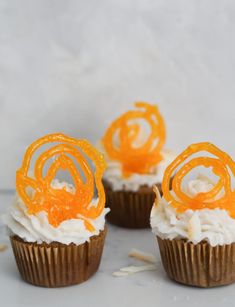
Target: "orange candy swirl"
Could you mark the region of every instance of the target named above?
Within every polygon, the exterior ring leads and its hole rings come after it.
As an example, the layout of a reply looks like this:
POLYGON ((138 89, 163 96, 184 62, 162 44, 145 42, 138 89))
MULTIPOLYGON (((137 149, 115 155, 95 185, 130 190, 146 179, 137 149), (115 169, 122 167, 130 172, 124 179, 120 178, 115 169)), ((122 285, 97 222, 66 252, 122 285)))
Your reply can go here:
POLYGON ((111 159, 121 162, 123 174, 126 178, 133 173, 146 174, 149 172, 150 168, 158 163, 162 160, 161 150, 165 142, 165 126, 164 121, 156 106, 142 102, 135 103, 137 110, 128 111, 114 121, 107 130, 103 138, 103 145, 108 155, 111 159), (142 145, 138 146, 136 144, 142 127, 138 121, 145 121, 151 129, 147 140, 142 145), (116 146, 114 143, 114 138, 117 137, 118 143, 116 146))
POLYGON ((192 144, 175 159, 167 168, 164 175, 162 186, 163 196, 179 213, 188 209, 199 210, 204 208, 213 209, 218 208, 227 210, 232 217, 235 218, 235 194, 232 188, 230 172, 235 176, 235 163, 229 155, 219 149, 211 143, 204 142, 202 143, 192 144), (182 189, 182 182, 185 176, 195 168, 201 166, 208 168, 212 168, 212 171, 219 179, 210 191, 206 192, 201 192, 192 197, 186 194, 182 189), (179 169, 179 166, 187 160, 193 155, 204 150, 215 157, 202 156, 193 158, 187 162, 179 169), (173 176, 172 185, 172 190, 170 190, 171 182, 173 176), (174 174, 172 173, 178 168, 177 172, 174 174))
POLYGON ((28 209, 29 214, 35 214, 41 211, 47 212, 49 222, 52 226, 57 227, 65 220, 78 218, 84 220, 85 227, 90 231, 94 231, 94 226, 87 220, 97 218, 101 213, 105 204, 105 195, 102 180, 102 176, 105 169, 105 164, 103 156, 97 151, 85 140, 79 140, 60 134, 49 134, 37 140, 30 145, 26 151, 21 167, 16 173, 16 188, 19 195, 24 202, 28 209), (52 188, 52 182, 59 169, 67 170, 70 174, 74 182, 75 189, 75 193, 67 192, 65 188, 59 189, 52 188), (52 143, 58 143, 41 153, 34 164, 34 176, 29 178, 28 174, 31 162, 35 152, 43 145, 52 143), (94 182, 96 185, 99 199, 97 204, 91 204, 94 194, 94 182), (93 161, 95 166, 95 171, 94 176, 90 166, 86 159, 86 157, 93 161), (48 161, 53 159, 47 171, 46 175, 42 175, 48 161), (31 197, 27 192, 28 187, 32 188, 34 192, 31 197), (75 165, 74 161, 78 164, 81 171, 81 174, 75 165))

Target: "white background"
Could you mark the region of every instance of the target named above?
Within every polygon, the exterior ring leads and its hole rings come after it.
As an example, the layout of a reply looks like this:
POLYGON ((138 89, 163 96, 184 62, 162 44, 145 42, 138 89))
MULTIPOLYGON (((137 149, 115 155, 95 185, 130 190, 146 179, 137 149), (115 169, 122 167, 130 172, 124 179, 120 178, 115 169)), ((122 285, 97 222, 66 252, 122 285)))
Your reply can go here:
POLYGON ((25 147, 35 139, 48 132, 61 131, 76 137, 85 137, 94 142, 101 137, 109 121, 130 107, 135 100, 144 100, 158 104, 167 124, 168 138, 167 147, 179 152, 191 142, 209 140, 235 156, 234 130, 235 114, 234 98, 235 94, 235 0, 112 0, 91 0, 87 1, 75 0, 24 0, 18 1, 0 0, 0 175, 0 189, 14 189, 15 170, 20 164, 25 147))

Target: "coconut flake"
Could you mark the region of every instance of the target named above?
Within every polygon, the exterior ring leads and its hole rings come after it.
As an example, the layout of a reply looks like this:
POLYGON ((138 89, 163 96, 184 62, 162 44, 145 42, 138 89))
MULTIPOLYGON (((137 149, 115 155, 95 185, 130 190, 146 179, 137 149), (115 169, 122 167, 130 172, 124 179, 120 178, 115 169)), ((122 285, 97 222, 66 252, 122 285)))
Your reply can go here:
POLYGON ((131 249, 131 250, 128 255, 130 257, 132 257, 138 260, 139 260, 150 263, 156 263, 157 261, 156 257, 153 254, 144 252, 136 249, 131 249))
POLYGON ((156 262, 157 264, 157 260, 156 257, 152 254, 148 253, 135 249, 131 249, 131 250, 128 255, 130 257, 132 257, 138 260, 146 262, 151 264, 139 266, 134 266, 132 265, 125 267, 122 268, 118 271, 113 272, 112 275, 116 277, 122 277, 131 275, 139 272, 146 271, 153 271, 157 269, 156 262))
POLYGON ((7 249, 7 245, 3 244, 0 244, 0 252, 2 252, 6 250, 7 249))
POLYGON ((112 275, 116 277, 121 277, 131 275, 139 272, 146 271, 153 271, 157 269, 156 265, 152 264, 153 265, 136 266, 130 266, 121 268, 120 270, 113 273, 112 275))

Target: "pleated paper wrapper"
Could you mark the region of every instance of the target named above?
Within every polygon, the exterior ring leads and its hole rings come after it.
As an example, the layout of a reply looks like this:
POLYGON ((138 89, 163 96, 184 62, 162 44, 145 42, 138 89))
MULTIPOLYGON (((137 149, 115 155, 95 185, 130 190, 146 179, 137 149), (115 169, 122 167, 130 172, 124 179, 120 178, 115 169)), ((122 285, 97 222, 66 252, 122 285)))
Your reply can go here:
POLYGON ((209 243, 205 242, 194 244, 182 239, 178 239, 168 240, 157 237, 162 261, 165 271, 170 278, 180 283, 193 286, 202 287, 215 287, 233 283, 235 280, 235 243, 228 245, 219 246, 212 247, 209 243))
POLYGON ((81 283, 85 281, 97 271, 99 266, 103 250, 104 242, 106 234, 106 227, 99 235, 91 237, 89 242, 79 245, 71 244, 67 245, 57 242, 53 242, 49 244, 44 243, 40 244, 26 242, 17 236, 13 236, 10 238, 17 265, 21 276, 25 281, 36 286, 49 287, 62 287, 81 283))
MULTIPOLYGON (((115 191, 111 188, 110 184, 105 181, 103 181, 106 195, 106 207, 109 207, 111 211, 107 214, 107 220, 113 224, 123 227, 128 228, 150 228, 150 215, 153 204, 156 197, 152 187, 142 186, 136 191, 124 191, 126 190, 115 191)), ((158 186, 159 190, 161 190, 161 186, 159 183, 158 186)))

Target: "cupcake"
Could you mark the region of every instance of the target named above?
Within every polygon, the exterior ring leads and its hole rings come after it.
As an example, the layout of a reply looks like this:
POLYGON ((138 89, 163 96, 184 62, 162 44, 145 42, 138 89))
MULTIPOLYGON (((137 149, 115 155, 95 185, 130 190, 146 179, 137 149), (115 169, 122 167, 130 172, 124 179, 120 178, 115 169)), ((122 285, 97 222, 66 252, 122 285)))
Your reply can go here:
POLYGON ((163 197, 155 186, 156 200, 151 212, 151 221, 152 231, 156 235, 163 265, 168 276, 175 281, 187 285, 202 287, 213 287, 229 284, 235 282, 235 194, 231 182, 235 174, 235 163, 228 155, 210 143, 198 143, 190 146, 169 165, 165 172, 162 185, 163 197), (199 173, 199 168, 206 171, 206 174, 199 173), (173 175, 172 188, 170 186, 170 179, 173 175))
POLYGON ((105 216, 109 209, 105 208, 105 195, 102 181, 102 177, 105 167, 104 157, 85 140, 79 140, 60 134, 50 134, 39 139, 30 145, 26 151, 21 167, 16 173, 16 186, 17 194, 9 212, 3 217, 9 231, 10 239, 19 272, 25 281, 37 286, 50 287, 59 287, 77 284, 85 281, 97 271, 100 263, 106 233, 105 216), (56 179, 57 173, 62 170, 68 172, 73 182, 73 184, 56 179), (94 175, 87 159, 93 163, 95 168, 94 175), (94 199, 94 189, 96 185, 98 197, 94 199))
POLYGON ((166 167, 174 158, 174 155, 169 151, 163 149, 165 142, 165 125, 162 117, 158 110, 157 106, 145 103, 139 102, 135 104, 135 109, 125 113, 112 122, 105 133, 99 145, 105 156, 107 164, 107 168, 103 177, 103 181, 107 199, 106 206, 112 209, 107 216, 108 221, 119 226, 130 228, 145 228, 150 226, 149 221, 150 214, 154 198, 153 185, 157 185, 160 191, 163 174, 166 167))

